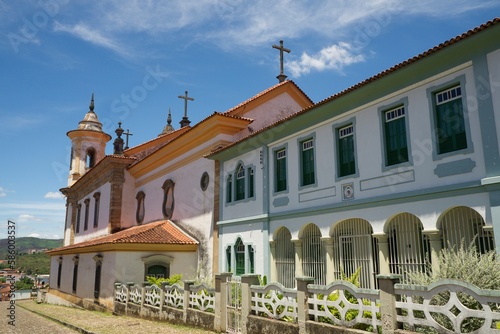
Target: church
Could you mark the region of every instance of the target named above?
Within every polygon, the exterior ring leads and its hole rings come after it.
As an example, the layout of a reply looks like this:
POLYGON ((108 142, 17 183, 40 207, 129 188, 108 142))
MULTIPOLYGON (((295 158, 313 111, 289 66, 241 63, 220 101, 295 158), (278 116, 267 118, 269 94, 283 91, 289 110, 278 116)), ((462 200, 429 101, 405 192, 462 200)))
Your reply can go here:
MULTIPOLYGON (((183 279, 194 279, 200 281, 211 281, 214 273, 219 271, 218 227, 220 202, 219 185, 220 166, 218 162, 204 157, 211 152, 228 145, 313 104, 309 97, 294 83, 281 74, 278 83, 224 112, 214 112, 195 125, 191 125, 187 115, 187 102, 193 100, 187 93, 178 97, 185 99, 185 111, 178 130, 174 129, 170 112, 165 127, 159 135, 152 134, 152 139, 134 147, 124 147, 124 131, 119 123, 113 143, 113 154, 105 156, 105 149, 112 136, 103 131, 95 109, 93 95, 88 109, 76 128, 66 133, 71 142, 71 163, 67 187, 60 190, 66 197, 66 218, 63 247, 48 252, 51 258, 50 294, 86 307, 97 304, 112 309, 114 282, 144 282, 147 276, 166 277, 180 273, 183 279)), ((247 165, 243 173, 247 175, 248 196, 255 197, 256 184, 252 177, 258 167, 247 165)))

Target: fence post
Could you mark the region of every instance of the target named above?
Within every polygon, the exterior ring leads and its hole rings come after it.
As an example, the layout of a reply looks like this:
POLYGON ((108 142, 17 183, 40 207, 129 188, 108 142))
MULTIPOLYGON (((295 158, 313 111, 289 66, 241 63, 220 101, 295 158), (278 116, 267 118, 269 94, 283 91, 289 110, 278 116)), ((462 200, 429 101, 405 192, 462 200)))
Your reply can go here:
POLYGON ((146 288, 147 286, 151 286, 152 284, 148 282, 144 282, 142 283, 141 296, 140 315, 143 316, 145 313, 145 309, 144 305, 145 305, 146 292, 146 288))
POLYGON ((226 282, 230 280, 232 276, 232 273, 221 273, 216 275, 215 276, 215 306, 214 328, 216 332, 225 332, 227 328, 227 309, 227 286, 226 282))
POLYGON ((306 327, 306 323, 309 319, 309 312, 308 302, 309 294, 307 285, 314 283, 314 277, 302 276, 300 277, 296 277, 297 293, 297 314, 298 318, 299 334, 306 334, 307 332, 306 327))
POLYGON ((259 278, 260 275, 256 274, 246 274, 241 276, 241 293, 242 297, 241 302, 241 326, 242 334, 247 334, 247 327, 248 317, 251 313, 251 296, 252 298, 250 286, 253 285, 260 285, 259 278))
POLYGON ((183 320, 186 325, 187 321, 187 312, 189 308, 190 304, 190 292, 191 294, 190 287, 196 282, 193 280, 185 280, 184 283, 184 294, 183 313, 183 320))
POLYGON ((169 284, 165 282, 162 282, 159 287, 160 289, 160 301, 159 314, 160 320, 162 315, 162 314, 164 306, 165 298, 165 286, 169 284))
POLYGON ((394 290, 394 285, 399 283, 401 276, 392 274, 393 275, 377 275, 378 282, 380 294, 380 308, 382 327, 382 332, 385 334, 393 334, 398 327, 397 319, 396 300, 396 296, 394 290))

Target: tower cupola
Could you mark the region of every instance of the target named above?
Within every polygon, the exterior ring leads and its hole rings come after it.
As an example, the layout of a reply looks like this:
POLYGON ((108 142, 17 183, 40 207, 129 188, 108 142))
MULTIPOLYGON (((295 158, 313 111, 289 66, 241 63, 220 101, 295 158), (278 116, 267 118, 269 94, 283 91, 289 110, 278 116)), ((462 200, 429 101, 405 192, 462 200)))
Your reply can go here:
POLYGON ((83 119, 79 123, 77 129, 69 131, 66 135, 71 139, 72 145, 71 153, 70 170, 68 180, 68 186, 70 186, 74 183, 84 174, 102 159, 105 155, 105 147, 107 142, 111 140, 111 136, 102 131, 102 123, 99 122, 97 115, 94 111, 94 94, 92 94, 88 112, 85 115, 83 119))

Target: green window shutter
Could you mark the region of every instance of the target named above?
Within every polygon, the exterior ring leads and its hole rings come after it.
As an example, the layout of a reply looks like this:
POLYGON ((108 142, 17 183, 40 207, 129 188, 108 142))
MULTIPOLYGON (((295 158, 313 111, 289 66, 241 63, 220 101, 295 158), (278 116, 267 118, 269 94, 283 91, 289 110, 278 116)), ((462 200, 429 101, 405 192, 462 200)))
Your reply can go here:
POLYGON ((236 273, 234 273, 238 276, 245 274, 245 247, 241 239, 239 237, 235 245, 235 247, 236 273))
POLYGON ((436 132, 439 154, 451 152, 467 148, 467 142, 463 110, 461 88, 460 86, 456 86, 435 94, 436 120, 436 132))
POLYGON ((276 177, 276 187, 275 191, 277 192, 286 190, 287 188, 286 171, 286 150, 282 149, 284 150, 277 151, 275 154, 276 177))
POLYGON ((354 126, 350 125, 339 130, 338 150, 339 154, 338 158, 339 168, 339 176, 345 176, 355 174, 355 165, 354 144, 354 140, 353 127, 354 126))
POLYGON ((304 186, 312 184, 315 182, 314 169, 314 154, 313 139, 302 142, 302 181, 301 185, 304 186))
POLYGON ((232 202, 232 177, 230 174, 227 179, 227 185, 226 189, 227 193, 227 201, 228 203, 232 202))
POLYGON ((386 153, 386 163, 388 166, 397 164, 408 161, 408 152, 406 132, 405 112, 404 107, 399 107, 385 113, 385 131, 386 153))
POLYGON ((248 168, 248 197, 250 198, 254 197, 254 172, 252 168, 248 168))

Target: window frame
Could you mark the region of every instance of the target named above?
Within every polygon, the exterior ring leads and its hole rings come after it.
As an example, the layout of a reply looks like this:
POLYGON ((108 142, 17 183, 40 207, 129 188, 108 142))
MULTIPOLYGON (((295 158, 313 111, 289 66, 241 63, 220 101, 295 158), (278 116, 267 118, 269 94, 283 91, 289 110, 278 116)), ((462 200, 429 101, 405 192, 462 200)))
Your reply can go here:
POLYGON ((94 199, 94 216, 93 227, 96 228, 98 227, 99 218, 100 200, 101 193, 99 192, 97 192, 93 195, 94 199))
POLYGON ((142 190, 137 193, 136 198, 137 202, 136 215, 136 221, 138 225, 142 225, 143 222, 145 217, 145 194, 142 190))
POLYGON ((467 102, 466 77, 464 73, 452 79, 440 84, 432 86, 426 89, 429 106, 431 125, 431 138, 433 145, 432 155, 434 161, 440 160, 452 156, 463 154, 468 154, 474 152, 474 149, 471 134, 469 119, 469 114, 467 102), (461 118, 463 123, 466 139, 466 147, 461 149, 440 153, 439 140, 437 104, 435 102, 438 94, 455 87, 460 87, 461 93, 462 113, 461 118))
POLYGON ((274 178, 273 187, 273 194, 283 193, 287 193, 289 191, 288 180, 288 145, 284 145, 286 146, 281 146, 273 149, 273 162, 274 164, 273 169, 274 173, 273 174, 274 178), (284 180, 281 181, 284 182, 284 189, 279 188, 279 182, 280 180, 278 176, 279 175, 278 171, 279 165, 278 160, 282 160, 280 159, 284 160, 284 180), (281 152, 285 152, 285 156, 279 159, 277 155, 281 152))
POLYGON ((317 186, 317 174, 316 167, 317 163, 316 154, 316 133, 311 134, 297 139, 298 151, 299 173, 298 182, 299 190, 306 188, 317 186), (312 151, 312 178, 313 178, 312 182, 305 184, 304 164, 304 152, 310 150, 312 151), (312 140, 312 147, 304 150, 304 143, 308 142, 312 140))
POLYGON ((413 159, 411 151, 411 145, 410 124, 409 120, 410 116, 408 108, 408 99, 409 98, 405 97, 391 103, 387 104, 379 107, 378 110, 380 118, 381 147, 382 153, 382 171, 387 171, 396 168, 411 166, 413 166, 413 159), (386 126, 386 113, 398 108, 403 107, 405 112, 404 117, 406 145, 408 159, 407 161, 391 164, 389 164, 388 160, 387 143, 388 137, 386 126))
POLYGON ((84 200, 85 208, 84 225, 84 229, 82 230, 87 231, 88 229, 89 211, 90 207, 90 198, 88 198, 84 200))
POLYGON ((354 178, 359 177, 359 166, 357 154, 356 122, 356 118, 353 117, 343 122, 339 123, 333 125, 334 138, 335 142, 334 145, 336 164, 335 162, 336 170, 336 175, 335 180, 337 181, 345 179, 354 178), (354 169, 354 173, 345 175, 341 175, 340 170, 340 151, 339 147, 340 143, 340 130, 349 126, 352 125, 353 129, 352 133, 353 141, 353 147, 354 169))

